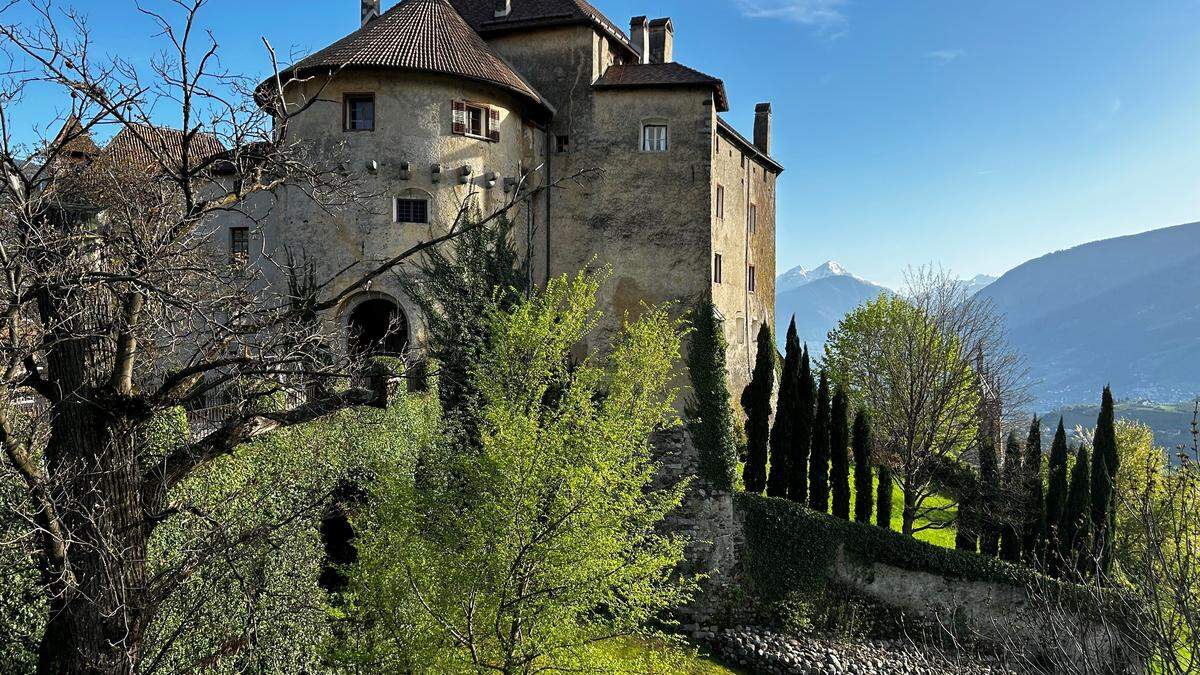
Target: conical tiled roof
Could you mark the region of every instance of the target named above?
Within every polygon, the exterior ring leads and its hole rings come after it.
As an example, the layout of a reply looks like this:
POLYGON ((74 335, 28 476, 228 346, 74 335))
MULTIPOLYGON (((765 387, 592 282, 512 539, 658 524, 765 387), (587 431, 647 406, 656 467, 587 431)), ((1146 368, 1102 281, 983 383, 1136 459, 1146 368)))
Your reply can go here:
POLYGON ((297 72, 342 68, 396 68, 448 74, 495 84, 528 98, 543 108, 548 107, 543 98, 502 59, 491 48, 463 19, 446 0, 405 0, 355 32, 295 64, 291 70, 297 72))

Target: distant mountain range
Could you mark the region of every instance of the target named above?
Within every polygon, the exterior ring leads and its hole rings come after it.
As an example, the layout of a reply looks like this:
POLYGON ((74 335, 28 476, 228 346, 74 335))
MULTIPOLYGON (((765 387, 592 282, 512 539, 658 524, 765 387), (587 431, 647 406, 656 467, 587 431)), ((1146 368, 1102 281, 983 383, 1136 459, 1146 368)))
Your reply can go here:
POLYGON ((1200 393, 1200 222, 1087 244, 1044 256, 1013 269, 981 292, 1006 319, 1011 344, 1027 357, 1035 382, 1034 393, 1041 406, 1094 402, 1105 383, 1111 383, 1118 398, 1171 402, 1187 400, 1200 393))
POLYGON ((890 291, 886 288, 855 276, 832 260, 813 270, 797 267, 781 275, 777 280, 776 313, 777 320, 776 335, 779 346, 783 349, 790 320, 795 315, 799 339, 809 345, 810 352, 818 356, 823 353, 823 348, 827 335, 845 315, 864 303, 890 291))

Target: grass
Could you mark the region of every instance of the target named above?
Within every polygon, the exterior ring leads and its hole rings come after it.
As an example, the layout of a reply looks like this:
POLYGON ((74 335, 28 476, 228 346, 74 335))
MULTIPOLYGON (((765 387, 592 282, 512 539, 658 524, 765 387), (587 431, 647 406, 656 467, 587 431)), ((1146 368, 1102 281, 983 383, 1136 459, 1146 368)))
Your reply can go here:
POLYGON ((634 673, 641 675, 742 675, 742 671, 734 670, 696 653, 695 649, 641 639, 629 638, 613 644, 612 649, 614 668, 617 672, 634 673), (638 665, 647 660, 647 656, 653 657, 652 661, 660 665, 652 666, 638 665))
MULTIPOLYGON (((925 502, 926 508, 947 508, 947 514, 939 514, 934 518, 918 518, 915 524, 918 528, 936 521, 945 522, 951 522, 957 517, 957 506, 949 499, 936 494, 925 502)), ((956 529, 952 526, 939 529, 929 529, 917 532, 914 538, 945 548, 954 549, 955 543, 956 529)), ((892 498, 893 504, 891 524, 891 528, 898 532, 902 530, 903 522, 903 494, 897 486, 893 485, 892 498)), ((853 514, 856 500, 853 478, 853 466, 850 470, 851 479, 850 483, 851 493, 851 514, 853 514)), ((873 479, 873 488, 877 494, 878 486, 878 476, 873 479)))

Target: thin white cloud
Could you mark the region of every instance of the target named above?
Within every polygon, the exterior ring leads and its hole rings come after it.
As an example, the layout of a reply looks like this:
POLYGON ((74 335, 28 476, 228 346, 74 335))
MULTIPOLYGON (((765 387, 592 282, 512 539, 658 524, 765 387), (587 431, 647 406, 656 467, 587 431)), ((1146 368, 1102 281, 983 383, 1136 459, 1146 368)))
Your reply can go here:
POLYGON ((1118 98, 1113 99, 1110 105, 1111 114, 1115 115, 1120 112, 1123 107, 1123 99, 1120 97, 1116 97, 1118 98))
POLYGON ((948 64, 962 57, 966 53, 961 49, 942 49, 929 52, 924 56, 941 64, 948 64))
POLYGON ((736 4, 744 15, 751 18, 779 18, 827 30, 842 26, 846 21, 846 17, 841 8, 846 5, 847 0, 735 0, 736 4))

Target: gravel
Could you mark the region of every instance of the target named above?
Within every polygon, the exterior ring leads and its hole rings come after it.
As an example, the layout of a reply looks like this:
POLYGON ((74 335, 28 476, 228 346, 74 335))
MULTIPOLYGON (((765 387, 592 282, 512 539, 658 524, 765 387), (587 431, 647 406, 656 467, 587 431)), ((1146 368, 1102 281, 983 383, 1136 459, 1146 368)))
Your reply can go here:
POLYGON ((961 673, 968 675, 1013 675, 1011 671, 983 658, 951 658, 943 654, 924 650, 907 641, 897 640, 872 640, 849 643, 815 637, 800 638, 778 634, 764 629, 747 627, 714 631, 705 631, 698 636, 715 655, 729 663, 745 668, 755 673, 785 675, 945 675, 961 673))

